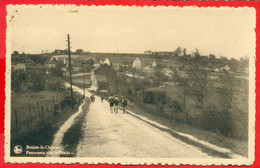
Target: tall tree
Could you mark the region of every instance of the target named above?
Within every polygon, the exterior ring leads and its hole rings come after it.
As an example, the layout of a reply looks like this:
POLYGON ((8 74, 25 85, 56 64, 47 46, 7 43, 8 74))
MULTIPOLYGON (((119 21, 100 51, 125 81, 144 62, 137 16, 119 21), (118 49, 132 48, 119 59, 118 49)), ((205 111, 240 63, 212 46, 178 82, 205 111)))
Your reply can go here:
POLYGON ((234 95, 236 86, 238 85, 238 79, 236 78, 234 73, 225 73, 221 75, 220 76, 220 85, 221 83, 219 90, 220 97, 219 102, 221 108, 222 118, 222 125, 223 129, 220 131, 224 134, 227 135, 231 133, 231 118, 233 99, 234 95))
POLYGON ((187 109, 186 111, 186 100, 189 93, 191 89, 190 84, 188 78, 178 73, 177 70, 174 70, 173 79, 175 83, 178 86, 182 89, 183 97, 183 112, 185 113, 186 117, 186 122, 188 125, 189 118, 189 114, 187 109))
POLYGON ((202 114, 202 125, 204 129, 206 124, 205 119, 205 101, 206 99, 209 95, 209 89, 208 89, 210 84, 208 75, 206 71, 202 68, 199 67, 198 63, 194 63, 191 68, 187 70, 188 75, 188 79, 190 84, 191 90, 193 94, 196 98, 200 106, 202 114))

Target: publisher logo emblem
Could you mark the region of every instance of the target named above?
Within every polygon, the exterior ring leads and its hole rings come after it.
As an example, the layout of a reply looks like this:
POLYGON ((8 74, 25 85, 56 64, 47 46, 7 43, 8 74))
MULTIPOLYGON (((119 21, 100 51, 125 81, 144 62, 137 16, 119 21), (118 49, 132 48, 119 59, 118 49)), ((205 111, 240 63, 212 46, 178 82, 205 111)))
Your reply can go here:
POLYGON ((20 145, 16 145, 14 148, 14 153, 17 154, 21 154, 22 152, 22 147, 20 145))

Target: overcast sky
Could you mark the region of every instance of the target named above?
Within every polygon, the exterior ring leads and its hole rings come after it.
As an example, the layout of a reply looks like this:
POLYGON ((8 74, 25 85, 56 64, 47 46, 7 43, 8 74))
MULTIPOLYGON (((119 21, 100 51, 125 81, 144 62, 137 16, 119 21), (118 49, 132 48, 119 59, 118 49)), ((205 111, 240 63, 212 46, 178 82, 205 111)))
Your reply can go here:
POLYGON ((8 13, 7 20, 12 42, 11 46, 13 51, 29 53, 40 53, 44 50, 52 51, 56 49, 65 49, 67 34, 71 35, 72 51, 81 48, 86 51, 95 52, 143 53, 145 50, 160 51, 173 51, 178 47, 186 48, 188 53, 195 51, 197 47, 201 54, 214 54, 219 57, 220 56, 239 58, 246 55, 251 56, 255 56, 255 10, 251 8, 203 8, 187 7, 183 8, 171 7, 109 7, 83 6, 79 7, 75 6, 28 6, 24 5, 20 6, 8 6, 8 13))

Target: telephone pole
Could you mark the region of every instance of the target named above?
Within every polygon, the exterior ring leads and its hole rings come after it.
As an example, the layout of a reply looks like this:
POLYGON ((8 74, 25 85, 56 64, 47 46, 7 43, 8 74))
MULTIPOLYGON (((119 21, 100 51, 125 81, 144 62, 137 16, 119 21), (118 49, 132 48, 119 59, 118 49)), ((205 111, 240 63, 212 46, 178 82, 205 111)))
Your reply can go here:
POLYGON ((70 39, 69 34, 67 35, 68 41, 68 49, 69 63, 69 73, 70 87, 70 91, 71 105, 72 110, 73 108, 73 97, 72 84, 71 69, 71 62, 70 47, 70 39))

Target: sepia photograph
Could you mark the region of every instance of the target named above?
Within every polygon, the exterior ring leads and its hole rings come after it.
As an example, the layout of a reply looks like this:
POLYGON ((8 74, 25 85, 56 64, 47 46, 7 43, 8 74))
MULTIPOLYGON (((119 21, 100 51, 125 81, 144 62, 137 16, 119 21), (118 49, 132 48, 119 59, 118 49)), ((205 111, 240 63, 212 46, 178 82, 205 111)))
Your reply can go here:
POLYGON ((255 118, 255 57, 256 38, 255 34, 256 12, 254 8, 244 7, 237 8, 227 7, 168 7, 86 6, 64 5, 7 5, 6 56, 6 91, 5 114, 5 161, 13 163, 53 163, 120 164, 124 165, 135 164, 160 164, 177 165, 181 164, 200 165, 250 165, 254 162, 255 118))

